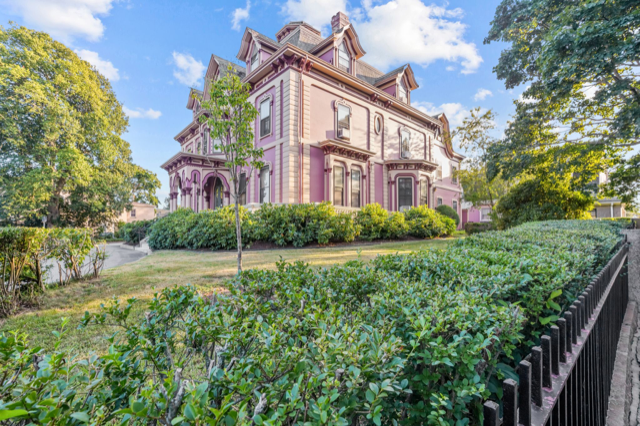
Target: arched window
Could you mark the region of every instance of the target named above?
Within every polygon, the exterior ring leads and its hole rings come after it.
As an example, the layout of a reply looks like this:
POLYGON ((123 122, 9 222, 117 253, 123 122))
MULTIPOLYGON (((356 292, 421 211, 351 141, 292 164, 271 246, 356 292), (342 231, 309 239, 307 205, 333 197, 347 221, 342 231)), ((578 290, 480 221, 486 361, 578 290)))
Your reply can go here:
POLYGON ((403 130, 401 133, 401 157, 404 158, 409 158, 411 157, 410 146, 410 132, 407 130, 403 130))
POLYGON ((344 71, 350 74, 351 56, 346 46, 345 41, 338 47, 338 67, 344 71))

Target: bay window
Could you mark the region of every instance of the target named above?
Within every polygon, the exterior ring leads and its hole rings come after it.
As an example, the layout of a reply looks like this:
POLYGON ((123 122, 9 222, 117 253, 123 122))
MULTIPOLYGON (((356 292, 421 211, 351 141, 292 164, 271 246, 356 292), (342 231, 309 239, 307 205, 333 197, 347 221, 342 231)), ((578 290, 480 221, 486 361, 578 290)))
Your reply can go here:
POLYGON ((340 166, 334 166, 334 205, 340 206, 344 206, 344 188, 345 184, 344 175, 344 168, 340 166))
POLYGON ((403 211, 408 209, 412 207, 413 203, 413 183, 412 179, 407 177, 398 178, 398 211, 403 211))
POLYGON ((351 207, 361 207, 361 174, 360 170, 355 170, 355 169, 351 171, 351 207))

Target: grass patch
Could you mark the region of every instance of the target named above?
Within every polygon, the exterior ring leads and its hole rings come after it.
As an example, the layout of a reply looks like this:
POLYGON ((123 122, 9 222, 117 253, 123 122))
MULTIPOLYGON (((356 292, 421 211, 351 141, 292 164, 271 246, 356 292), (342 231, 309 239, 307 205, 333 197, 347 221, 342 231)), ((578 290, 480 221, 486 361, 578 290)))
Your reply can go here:
MULTIPOLYGON (((51 332, 60 328, 62 318, 69 318, 68 332, 61 344, 62 350, 85 354, 92 352, 102 353, 109 346, 105 338, 117 330, 111 327, 93 327, 81 330, 77 328, 86 311, 96 311, 100 305, 116 297, 122 301, 134 297, 143 300, 150 300, 155 293, 165 287, 188 284, 192 284, 206 293, 223 290, 224 279, 234 275, 237 269, 236 252, 159 251, 136 262, 108 270, 98 279, 73 283, 66 287, 48 290, 42 298, 40 306, 36 309, 24 312, 0 323, 0 331, 17 331, 27 333, 32 345, 52 350, 55 340, 51 332)), ((376 243, 304 249, 251 250, 243 252, 243 269, 275 269, 275 263, 281 259, 289 261, 302 260, 315 267, 326 267, 359 258, 368 260, 382 254, 403 253, 424 249, 445 248, 455 239, 441 239, 376 243)), ((136 316, 142 314, 143 306, 138 306, 136 316)), ((457 238, 464 235, 456 234, 457 238)))

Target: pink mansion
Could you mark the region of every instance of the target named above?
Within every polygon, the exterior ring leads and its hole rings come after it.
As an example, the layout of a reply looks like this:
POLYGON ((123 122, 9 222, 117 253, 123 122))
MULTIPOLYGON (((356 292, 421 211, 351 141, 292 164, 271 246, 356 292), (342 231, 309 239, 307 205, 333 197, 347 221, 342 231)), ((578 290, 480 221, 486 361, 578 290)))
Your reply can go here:
MULTIPOLYGON (((411 92, 418 88, 411 66, 407 64, 385 74, 363 61, 365 50, 346 14, 338 13, 331 19, 332 33, 327 37, 305 22, 290 22, 276 33, 275 40, 248 28, 244 32, 237 57, 247 68, 232 64, 233 71, 252 87, 251 100, 259 112, 254 128, 256 145, 263 148, 265 165, 248 179, 242 174, 240 184, 245 190, 239 201, 251 209, 263 203, 311 203, 329 201, 345 210, 357 209, 369 203, 378 203, 391 212, 426 204, 433 208, 442 204, 450 205, 460 213, 461 188, 452 176, 463 157, 444 142, 443 135, 450 130, 445 114, 430 116, 411 106, 411 92)), ((198 117, 203 113, 191 90, 186 106, 193 111, 193 119, 174 139, 180 143, 180 151, 161 166, 170 174, 170 206, 172 211, 184 207, 199 211, 233 203, 230 193, 229 178, 222 155, 213 151, 213 144, 198 117)), ((204 97, 208 92, 209 82, 228 72, 229 62, 212 54, 205 78, 204 97)))

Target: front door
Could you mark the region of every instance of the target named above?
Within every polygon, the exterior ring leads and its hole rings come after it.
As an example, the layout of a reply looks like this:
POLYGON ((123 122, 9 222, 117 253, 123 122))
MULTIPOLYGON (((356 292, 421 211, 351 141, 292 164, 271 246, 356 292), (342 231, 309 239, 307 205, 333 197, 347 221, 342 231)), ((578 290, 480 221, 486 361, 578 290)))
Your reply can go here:
POLYGON ((213 191, 214 193, 213 202, 214 200, 214 210, 223 206, 223 186, 221 180, 218 178, 216 178, 213 191))

